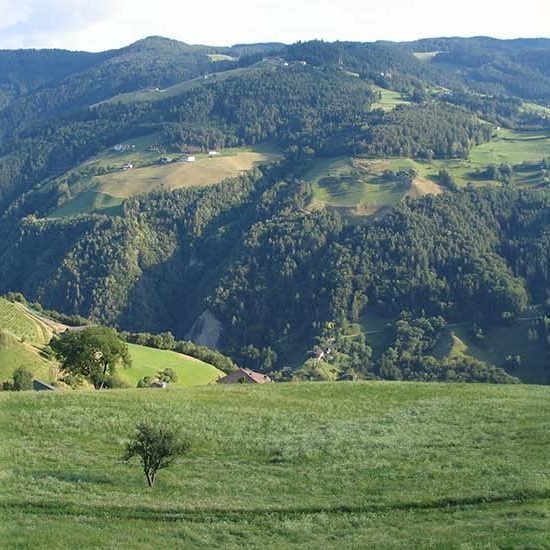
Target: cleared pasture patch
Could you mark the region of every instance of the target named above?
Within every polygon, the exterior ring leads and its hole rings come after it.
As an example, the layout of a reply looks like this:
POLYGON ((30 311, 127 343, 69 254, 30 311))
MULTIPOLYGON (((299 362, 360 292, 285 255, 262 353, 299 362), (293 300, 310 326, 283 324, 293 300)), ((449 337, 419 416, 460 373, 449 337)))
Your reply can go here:
POLYGON ((394 109, 397 105, 406 105, 411 103, 403 97, 401 93, 376 86, 375 86, 373 90, 381 95, 380 99, 374 103, 373 102, 372 109, 381 109, 387 111, 394 109))
POLYGON ((179 153, 159 153, 157 149, 157 137, 155 134, 126 142, 122 145, 130 149, 118 152, 111 149, 87 161, 61 178, 61 181, 70 181, 72 197, 51 214, 50 217, 69 217, 88 212, 100 212, 106 214, 119 214, 122 202, 132 196, 160 189, 171 190, 188 187, 198 187, 214 185, 260 166, 280 159, 280 155, 276 149, 266 146, 236 148, 220 151, 218 155, 210 157, 206 154, 195 154, 196 162, 185 162, 186 155, 179 153), (171 162, 161 164, 160 157, 169 157, 171 162), (126 170, 121 169, 125 164, 131 164, 134 168, 126 170))
POLYGON ((173 368, 179 379, 169 387, 186 387, 213 383, 224 374, 214 366, 192 357, 171 351, 155 349, 134 344, 128 344, 130 355, 132 359, 132 367, 125 369, 119 369, 118 373, 121 380, 132 387, 136 386, 138 381, 146 376, 154 378, 159 371, 168 368, 173 368))
MULTIPOLYGON (((419 197, 429 193, 437 194, 441 192, 441 188, 435 183, 420 177, 412 180, 394 174, 387 175, 388 171, 393 169, 391 161, 363 159, 344 157, 338 157, 331 159, 320 159, 315 165, 303 178, 312 185, 313 197, 311 208, 332 208, 337 209, 343 214, 351 219, 380 214, 399 203, 406 196, 419 197)), ((403 167, 396 170, 408 169, 403 167)))
POLYGON ((471 326, 452 326, 445 329, 440 337, 432 355, 438 358, 469 356, 492 365, 502 366, 508 356, 520 356, 521 364, 519 368, 509 373, 520 378, 523 382, 535 384, 550 384, 550 375, 544 367, 544 358, 546 353, 543 343, 539 340, 530 340, 528 331, 536 325, 527 321, 521 321, 512 326, 496 326, 488 328, 483 339, 478 341, 473 334, 471 326))
POLYGON ((524 162, 532 162, 539 161, 550 156, 550 131, 522 132, 513 131, 505 129, 500 129, 495 140, 475 147, 472 151, 470 158, 473 165, 484 166, 492 164, 508 163, 514 165, 524 162))
POLYGON ((201 86, 223 81, 232 78, 240 77, 249 73, 268 69, 267 65, 260 63, 249 67, 232 69, 218 73, 204 75, 188 80, 180 82, 166 88, 149 88, 117 95, 110 98, 95 105, 95 106, 107 103, 119 103, 126 104, 138 102, 154 102, 177 96, 201 86))
POLYGON ((176 189, 187 187, 199 187, 217 184, 227 178, 234 177, 263 164, 275 161, 280 157, 276 154, 251 150, 228 150, 223 154, 213 158, 203 155, 196 155, 196 162, 191 163, 179 161, 164 165, 150 166, 96 177, 97 191, 116 197, 125 198, 138 194, 148 192, 157 188, 176 189))

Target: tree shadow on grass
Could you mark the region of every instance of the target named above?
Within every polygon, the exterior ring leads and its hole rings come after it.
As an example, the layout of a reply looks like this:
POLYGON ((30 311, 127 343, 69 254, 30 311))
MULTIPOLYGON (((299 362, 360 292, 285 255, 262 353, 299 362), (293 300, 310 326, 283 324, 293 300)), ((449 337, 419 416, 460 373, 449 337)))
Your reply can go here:
POLYGON ((48 479, 54 479, 61 482, 82 484, 86 483, 93 484, 112 485, 114 484, 114 480, 106 475, 94 474, 87 472, 76 472, 54 471, 42 471, 32 474, 34 478, 43 480, 48 479))

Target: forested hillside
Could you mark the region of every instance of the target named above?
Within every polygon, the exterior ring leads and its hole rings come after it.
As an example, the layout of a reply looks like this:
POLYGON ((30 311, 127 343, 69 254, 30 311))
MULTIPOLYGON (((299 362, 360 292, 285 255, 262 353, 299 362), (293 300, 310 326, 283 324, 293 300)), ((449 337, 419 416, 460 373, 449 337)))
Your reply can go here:
POLYGON ((550 42, 435 39, 406 44, 301 42, 290 46, 271 44, 218 49, 150 38, 120 50, 96 54, 57 52, 0 52, 0 62, 7 68, 0 82, 0 241, 0 293, 19 291, 47 307, 135 332, 165 332, 217 346, 242 365, 287 377, 314 379, 371 378, 513 382, 522 377, 521 360, 538 352, 541 364, 526 378, 549 382, 548 326, 550 271, 549 221, 550 97, 544 88, 550 69, 541 59, 550 42), (211 185, 169 189, 157 177, 160 164, 195 162, 195 154, 213 158, 228 149, 253 145, 269 147, 278 152, 269 163, 211 185), (441 339, 458 325, 465 326, 480 347, 493 327, 516 327, 528 322, 529 343, 501 360, 480 359, 472 353, 441 353, 441 339), (151 185, 141 171, 140 193, 128 193, 116 209, 88 209, 85 194, 96 191, 94 176, 117 174, 113 181, 129 185, 138 178, 132 155, 140 142, 149 144, 139 167, 149 170, 151 185), (345 197, 346 211, 316 201, 311 172, 333 196, 345 197), (333 169, 343 157, 352 169, 342 177, 333 169), (385 109, 376 107, 383 94, 400 99, 385 109), (115 147, 128 152, 117 164, 107 153, 115 147), (365 189, 354 199, 358 180, 365 189), (44 71, 33 69, 41 61, 44 71))

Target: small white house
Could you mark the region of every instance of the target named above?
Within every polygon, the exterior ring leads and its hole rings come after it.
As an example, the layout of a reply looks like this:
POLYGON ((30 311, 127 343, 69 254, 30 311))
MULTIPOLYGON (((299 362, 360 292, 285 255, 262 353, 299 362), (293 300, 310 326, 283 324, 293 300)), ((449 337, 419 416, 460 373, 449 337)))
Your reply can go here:
POLYGON ((188 155, 185 161, 189 163, 197 162, 196 161, 196 157, 192 155, 188 155))
POLYGON ((208 156, 211 157, 215 157, 219 155, 219 152, 214 150, 210 150, 212 151, 208 151, 208 156))
POLYGON ((125 171, 130 170, 134 168, 134 165, 131 163, 126 163, 122 166, 122 170, 125 171))

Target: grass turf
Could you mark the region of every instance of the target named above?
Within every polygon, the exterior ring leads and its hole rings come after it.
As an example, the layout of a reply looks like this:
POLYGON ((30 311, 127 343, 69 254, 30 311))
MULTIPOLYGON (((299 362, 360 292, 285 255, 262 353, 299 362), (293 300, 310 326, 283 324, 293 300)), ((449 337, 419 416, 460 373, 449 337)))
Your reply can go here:
POLYGON ((501 386, 387 383, 308 383, 261 386, 214 386, 164 392, 139 390, 45 394, 0 395, 0 426, 4 444, 0 449, 0 476, 2 480, 0 538, 8 547, 99 548, 195 547, 302 548, 381 547, 385 548, 544 547, 550 522, 548 448, 550 444, 550 388, 534 386, 501 386), (125 439, 140 418, 166 418, 185 429, 194 444, 191 454, 160 475, 157 488, 147 491, 139 466, 120 462, 125 439))
POLYGON ((417 178, 410 184, 395 177, 388 179, 383 177, 384 171, 391 168, 391 161, 372 160, 344 157, 327 158, 317 160, 314 166, 304 175, 304 179, 311 184, 313 193, 312 208, 318 208, 329 207, 337 210, 351 221, 358 218, 381 213, 396 205, 407 195, 418 197, 429 193, 436 194, 442 192, 437 184, 422 177, 417 178))
POLYGON ((170 387, 183 387, 208 384, 213 383, 225 374, 214 366, 189 356, 169 351, 156 349, 133 344, 128 344, 130 355, 132 359, 132 364, 130 368, 118 370, 119 378, 128 385, 135 387, 140 379, 146 376, 155 377, 158 371, 171 367, 176 373, 179 379, 174 383, 170 384, 170 387))

